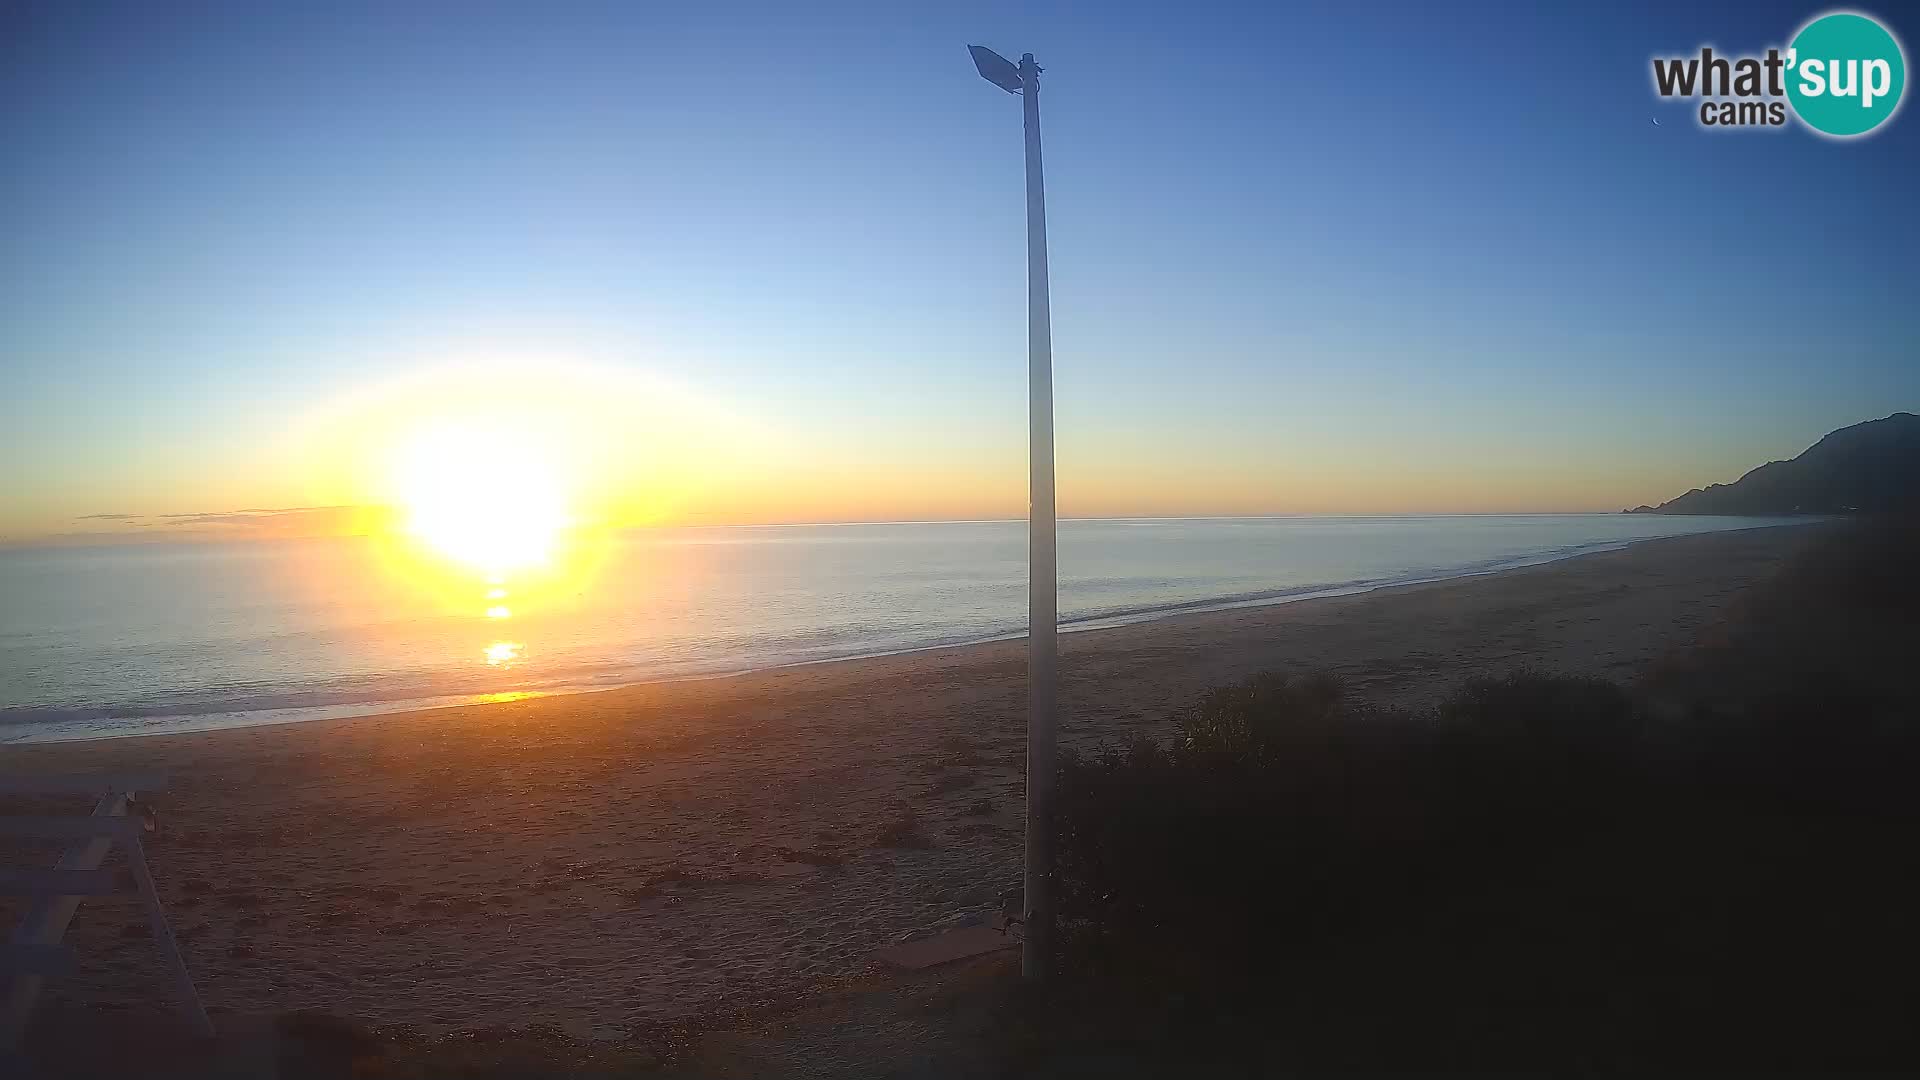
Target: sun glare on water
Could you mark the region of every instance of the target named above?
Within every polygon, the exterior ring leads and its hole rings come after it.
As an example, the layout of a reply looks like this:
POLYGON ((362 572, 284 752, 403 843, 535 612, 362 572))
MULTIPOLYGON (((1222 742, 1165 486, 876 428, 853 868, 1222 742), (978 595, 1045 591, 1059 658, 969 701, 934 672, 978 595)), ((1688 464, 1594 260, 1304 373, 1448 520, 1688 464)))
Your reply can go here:
POLYGON ((348 500, 367 506, 367 546, 380 572, 377 601, 433 628, 432 647, 497 673, 486 676, 503 692, 514 692, 545 663, 561 658, 573 618, 599 604, 598 579, 619 550, 619 529, 675 505, 698 486, 679 462, 720 460, 715 444, 734 448, 749 441, 726 415, 658 381, 529 354, 426 368, 329 405, 310 424, 317 458, 331 462, 310 480, 315 491, 353 493, 348 500))
POLYGON ((518 635, 533 632, 589 595, 591 578, 605 553, 604 532, 578 517, 574 503, 586 461, 568 442, 566 425, 475 410, 415 422, 388 444, 388 490, 398 515, 380 550, 394 580, 447 616, 472 621, 469 632, 480 662, 503 673, 527 666, 531 654, 525 640, 503 640, 497 635, 511 623, 518 635))

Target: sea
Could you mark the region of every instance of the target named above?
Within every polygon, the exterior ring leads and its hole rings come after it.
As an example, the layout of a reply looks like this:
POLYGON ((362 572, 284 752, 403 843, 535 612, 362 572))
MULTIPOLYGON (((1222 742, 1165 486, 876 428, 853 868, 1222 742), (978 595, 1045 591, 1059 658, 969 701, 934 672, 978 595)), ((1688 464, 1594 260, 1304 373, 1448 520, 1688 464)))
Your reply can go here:
MULTIPOLYGON (((1027 528, 1023 520, 637 529, 606 536, 588 568, 529 593, 499 575, 438 594, 406 586, 377 542, 361 538, 0 548, 0 743, 80 740, 292 722, 700 677, 1022 636, 1026 626, 1027 528)), ((1677 535, 1781 525, 1797 519, 1576 514, 1569 515, 1369 516, 1070 520, 1059 523, 1059 627, 1072 632, 1209 610, 1261 605, 1500 571, 1677 535)))

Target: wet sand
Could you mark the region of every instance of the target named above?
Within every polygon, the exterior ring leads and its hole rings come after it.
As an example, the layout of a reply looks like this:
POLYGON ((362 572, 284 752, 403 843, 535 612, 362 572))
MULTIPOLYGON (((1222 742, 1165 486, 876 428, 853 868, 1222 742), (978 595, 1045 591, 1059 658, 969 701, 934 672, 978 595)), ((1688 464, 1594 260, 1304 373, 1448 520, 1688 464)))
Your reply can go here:
MULTIPOLYGON (((862 972, 879 946, 993 909, 1020 874, 1025 706, 1024 642, 1012 641, 581 695, 233 731, 7 748, 0 771, 167 768, 174 789, 156 797, 164 834, 149 846, 156 874, 203 999, 216 1015, 310 1008, 432 1032, 549 1023, 586 1038, 735 1013, 862 972)), ((1062 741, 1079 747, 1165 731, 1169 715, 1207 687, 1266 669, 1334 670, 1367 702, 1417 707, 1469 677, 1526 667, 1634 681, 1665 653, 1693 644, 1817 529, 1778 528, 1675 538, 1482 577, 1157 621, 1062 637, 1062 741)), ((49 999, 107 1009, 167 1009, 170 994, 136 902, 88 901, 70 931, 82 971, 49 991, 49 999)), ((11 850, 6 865, 34 865, 44 853, 11 850)))

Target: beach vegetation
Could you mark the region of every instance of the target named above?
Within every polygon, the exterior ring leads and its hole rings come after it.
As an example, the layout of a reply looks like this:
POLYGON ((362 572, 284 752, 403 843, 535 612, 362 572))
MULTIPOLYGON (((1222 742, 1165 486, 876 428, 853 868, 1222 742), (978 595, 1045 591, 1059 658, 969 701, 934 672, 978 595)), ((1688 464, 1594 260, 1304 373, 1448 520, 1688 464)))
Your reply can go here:
POLYGON ((1908 974, 1920 963, 1920 865, 1909 854, 1920 816, 1920 723, 1898 654, 1920 655, 1920 625, 1911 616, 1920 528, 1884 521, 1844 528, 1741 601, 1735 626, 1704 628, 1705 646, 1632 686, 1530 670, 1464 680, 1428 709, 1369 709, 1330 674, 1273 672, 1204 693, 1163 738, 1110 745, 1063 759, 1056 821, 1062 950, 1055 984, 1007 1014, 1016 1044, 1054 1054, 1093 1043, 1137 1061, 1199 1062, 1218 1055, 1265 1068, 1457 1069, 1840 1068, 1916 1061, 1908 974))

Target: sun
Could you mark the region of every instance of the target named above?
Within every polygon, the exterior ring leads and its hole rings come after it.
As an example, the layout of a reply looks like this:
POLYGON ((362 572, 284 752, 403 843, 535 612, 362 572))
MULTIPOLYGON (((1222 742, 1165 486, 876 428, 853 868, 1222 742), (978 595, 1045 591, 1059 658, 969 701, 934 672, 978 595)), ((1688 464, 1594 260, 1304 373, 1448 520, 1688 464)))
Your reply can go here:
POLYGON ((436 553, 494 578, 516 570, 547 565, 562 533, 570 524, 568 485, 551 448, 530 431, 498 420, 439 421, 422 427, 401 443, 394 456, 393 481, 408 534, 436 553))

